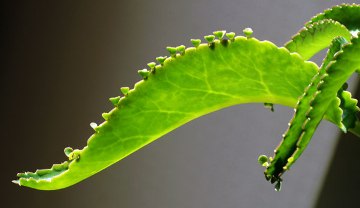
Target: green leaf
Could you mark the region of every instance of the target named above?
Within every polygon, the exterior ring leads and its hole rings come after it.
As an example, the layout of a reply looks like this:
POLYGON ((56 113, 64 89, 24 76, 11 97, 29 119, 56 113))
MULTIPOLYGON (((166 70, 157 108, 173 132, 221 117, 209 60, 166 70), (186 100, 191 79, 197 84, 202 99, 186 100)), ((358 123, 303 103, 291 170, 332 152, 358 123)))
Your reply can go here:
POLYGON ((214 49, 210 49, 208 44, 202 44, 196 48, 187 48, 184 56, 167 59, 162 67, 157 68, 156 74, 150 74, 147 80, 138 82, 133 90, 123 93, 127 95, 120 100, 116 108, 109 112, 108 120, 96 127, 96 133, 89 138, 87 147, 79 151, 80 160, 70 160, 68 169, 60 172, 55 172, 50 169, 52 177, 37 177, 33 179, 29 177, 20 177, 18 184, 44 190, 64 188, 91 176, 172 130, 198 117, 226 107, 238 104, 258 102, 279 104, 293 107, 307 85, 318 69, 314 63, 303 61, 301 57, 295 54, 290 54, 285 48, 279 48, 267 41, 259 41, 255 38, 237 37, 225 47, 218 40, 214 41, 214 49))
MULTIPOLYGON (((243 103, 268 103, 296 107, 297 112, 305 111, 307 112, 295 115, 292 125, 295 129, 289 128, 289 145, 280 145, 274 158, 270 157, 269 164, 262 155, 259 159, 267 167, 266 176, 275 186, 276 190, 280 190, 282 181, 280 177, 300 155, 306 146, 320 121, 325 118, 342 128, 351 130, 360 135, 360 122, 354 114, 358 113, 357 102, 346 92, 339 90, 353 72, 360 68, 360 40, 355 38, 338 53, 331 49, 320 70, 316 64, 305 60, 321 49, 328 46, 333 39, 338 36, 349 38, 349 33, 342 24, 354 33, 358 29, 359 19, 358 6, 341 5, 313 18, 309 25, 288 43, 287 48, 279 48, 269 41, 261 41, 251 37, 252 31, 244 30, 246 37, 234 37, 234 33, 225 34, 230 40, 216 40, 214 35, 204 36, 209 44, 200 44, 199 38, 191 40, 196 48, 172 47, 166 48, 171 53, 171 58, 161 57, 157 58, 161 65, 149 64, 153 73, 144 70, 139 73, 146 79, 136 83, 133 90, 128 87, 120 88, 125 97, 112 98, 115 108, 108 113, 103 114, 105 121, 99 125, 91 124, 95 131, 88 141, 87 146, 80 150, 74 150, 67 148, 65 152, 68 160, 61 164, 54 165, 49 169, 38 170, 34 173, 28 172, 18 174, 19 179, 12 182, 20 185, 42 190, 53 190, 65 188, 81 181, 104 169, 187 122, 220 109, 243 103), (355 17, 344 17, 349 14, 355 17)), ((222 38, 225 32, 217 31, 215 35, 222 38)))
POLYGON ((328 67, 332 67, 337 58, 335 54, 339 54, 342 47, 348 42, 343 38, 340 37, 333 40, 324 62, 319 71, 312 79, 312 80, 301 96, 296 106, 294 115, 290 122, 287 130, 283 135, 283 139, 279 146, 274 150, 275 154, 272 161, 265 171, 265 177, 273 183, 276 181, 281 181, 281 177, 285 171, 287 171, 300 156, 309 142, 315 130, 322 119, 331 101, 335 96, 338 89, 334 92, 330 91, 328 96, 323 89, 323 85, 328 84, 327 78, 332 74, 327 72, 328 67), (320 102, 318 100, 325 96, 330 99, 320 102))
POLYGON ((325 19, 326 20, 321 20, 312 24, 309 24, 292 37, 292 40, 285 44, 285 46, 289 51, 298 53, 306 60, 307 60, 320 51, 328 47, 333 39, 339 36, 341 36, 345 38, 349 41, 351 37, 350 33, 345 26, 333 20, 329 20, 325 19))
POLYGON ((319 14, 315 16, 309 21, 308 25, 318 22, 325 19, 330 19, 338 22, 345 26, 355 37, 360 30, 360 5, 356 4, 340 4, 342 5, 333 6, 335 7, 326 10, 322 13, 319 14))
POLYGON ((356 123, 358 120, 359 107, 357 107, 358 100, 351 98, 351 93, 347 91, 341 90, 338 92, 338 96, 341 102, 340 101, 340 106, 343 111, 342 114, 342 118, 341 122, 344 127, 344 132, 346 132, 350 129, 355 128, 356 124, 356 123))

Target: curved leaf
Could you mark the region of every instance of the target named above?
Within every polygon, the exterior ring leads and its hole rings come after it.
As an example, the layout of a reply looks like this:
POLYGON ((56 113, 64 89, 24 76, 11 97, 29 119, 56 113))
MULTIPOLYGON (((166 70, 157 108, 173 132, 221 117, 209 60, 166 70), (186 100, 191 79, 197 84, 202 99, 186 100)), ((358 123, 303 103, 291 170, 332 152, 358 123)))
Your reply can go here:
POLYGON ((285 44, 285 46, 289 51, 298 53, 306 60, 310 59, 314 55, 323 49, 328 47, 333 39, 339 36, 346 38, 349 42, 351 35, 347 28, 338 22, 332 20, 324 19, 326 20, 321 20, 312 24, 309 24, 301 30, 294 36, 293 35, 292 40, 285 44))
MULTIPOLYGON (((332 39, 339 36, 344 38, 349 41, 351 37, 351 32, 354 37, 360 28, 360 6, 355 4, 342 4, 327 10, 317 15, 310 20, 303 29, 298 32, 285 46, 287 48, 292 52, 298 52, 306 61, 315 54, 328 46, 332 39), (351 31, 347 30, 348 27, 351 31)), ((336 124, 345 132, 349 130, 356 135, 360 136, 359 128, 356 126, 359 122, 359 118, 355 115, 351 116, 353 121, 351 124, 344 125, 343 117, 343 113, 350 112, 355 112, 353 108, 347 109, 348 105, 340 105, 342 103, 350 103, 356 100, 348 96, 334 99, 330 105, 331 107, 327 110, 327 115, 333 115, 330 117, 324 116, 336 124), (335 107, 339 106, 339 108, 335 107)), ((324 60, 325 63, 332 60, 324 60)))
MULTIPOLYGON (((271 181, 271 183, 277 182, 277 184, 281 184, 281 176, 298 158, 304 150, 309 142, 314 132, 324 115, 331 101, 323 102, 318 103, 318 99, 323 96, 324 92, 320 89, 324 83, 324 79, 329 76, 326 71, 330 63, 330 60, 334 61, 334 56, 339 54, 343 44, 348 42, 343 38, 336 38, 333 42, 322 66, 317 74, 313 78, 311 82, 299 100, 295 109, 295 113, 291 121, 287 130, 283 135, 283 139, 278 148, 274 151, 275 155, 271 160, 265 171, 266 178, 271 181)), ((336 93, 330 95, 326 97, 334 98, 336 93)))
POLYGON ((273 44, 267 41, 259 41, 254 38, 237 37, 232 41, 217 40, 208 44, 202 44, 196 48, 187 48, 184 55, 178 54, 166 59, 163 65, 156 66, 146 80, 138 82, 133 89, 126 93, 126 96, 121 98, 112 111, 106 114, 107 121, 94 128, 95 132, 88 141, 88 146, 78 152, 78 160, 71 160, 66 171, 50 172, 36 177, 32 174, 21 175, 17 183, 34 188, 47 190, 64 188, 80 181, 96 173, 181 125, 198 117, 222 108, 241 103, 262 102, 275 103, 293 107, 307 85, 318 69, 314 63, 303 61, 301 57, 296 54, 291 54, 284 48, 278 48, 273 44))
MULTIPOLYGON (((151 68, 137 71, 143 80, 135 84, 134 90, 127 87, 120 88, 125 97, 118 96, 110 99, 115 108, 108 113, 103 113, 104 122, 99 125, 91 123, 95 132, 89 139, 86 147, 80 150, 64 149, 69 160, 61 164, 53 165, 51 169, 38 170, 34 173, 28 172, 18 174, 19 179, 14 182, 20 185, 42 190, 54 190, 70 186, 93 175, 185 123, 204 115, 223 108, 237 104, 258 102, 265 103, 274 103, 292 107, 297 106, 297 112, 307 110, 305 114, 297 114, 292 124, 297 127, 293 130, 289 127, 289 143, 279 147, 280 154, 275 156, 265 174, 272 182, 279 181, 284 167, 288 168, 301 153, 309 141, 319 122, 324 117, 338 125, 343 129, 351 128, 356 132, 360 132, 360 123, 353 114, 357 111, 356 102, 347 93, 338 91, 352 72, 359 68, 359 39, 351 39, 352 43, 343 48, 343 52, 336 55, 331 50, 320 71, 316 64, 304 60, 330 43, 332 39, 338 36, 350 38, 347 28, 354 34, 359 28, 359 6, 342 5, 333 8, 313 18, 307 27, 296 36, 287 45, 292 54, 285 48, 279 48, 268 41, 259 41, 252 37, 252 29, 244 30, 246 37, 235 37, 234 33, 225 34, 225 31, 215 31, 214 35, 204 36, 209 44, 201 44, 199 39, 191 40, 195 47, 184 50, 186 46, 168 47, 171 58, 158 57, 159 65, 152 62, 147 65, 151 68), (297 104, 299 96, 304 103, 297 104), (314 86, 307 88, 310 82, 314 86), (302 95, 305 89, 308 94, 302 95), (317 40, 313 44, 310 39, 317 40), (349 14, 354 17, 344 17, 349 14)), ((280 182, 275 186, 280 189, 280 182)))
POLYGON ((326 19, 331 19, 340 23, 350 30, 354 36, 357 36, 357 34, 360 30, 360 5, 356 4, 340 4, 342 5, 333 6, 335 7, 326 10, 322 13, 319 14, 315 16, 309 21, 308 25, 312 24, 319 21, 326 19))

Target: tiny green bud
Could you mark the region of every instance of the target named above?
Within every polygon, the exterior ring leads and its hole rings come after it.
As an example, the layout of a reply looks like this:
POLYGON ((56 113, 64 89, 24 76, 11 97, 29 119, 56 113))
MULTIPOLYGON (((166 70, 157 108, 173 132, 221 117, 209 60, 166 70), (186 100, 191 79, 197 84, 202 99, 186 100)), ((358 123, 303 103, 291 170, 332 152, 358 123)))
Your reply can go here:
POLYGON ((17 175, 15 176, 20 177, 26 177, 26 173, 17 173, 17 175))
POLYGON ((147 79, 150 73, 147 69, 141 69, 143 70, 138 70, 138 74, 144 79, 147 79))
POLYGON ((177 52, 177 49, 174 47, 166 47, 166 48, 172 57, 175 57, 177 52))
POLYGON ((201 40, 199 39, 191 39, 191 41, 192 45, 196 48, 201 44, 201 40))
POLYGON ((110 115, 110 113, 102 113, 102 117, 105 118, 103 119, 107 121, 110 115))
POLYGON ((226 33, 226 37, 231 40, 234 40, 235 34, 234 32, 228 32, 230 33, 226 33))
POLYGON ((121 87, 120 90, 124 95, 127 95, 130 89, 129 87, 121 87))
POLYGON ((69 156, 69 160, 75 160, 73 159, 78 160, 80 159, 80 152, 82 152, 78 149, 75 149, 69 156))
POLYGON ((212 43, 214 41, 215 37, 214 35, 206 35, 208 36, 204 36, 204 38, 208 43, 212 43))
POLYGON ((96 129, 98 125, 94 122, 91 122, 90 125, 92 129, 93 127, 94 131, 96 129))
POLYGON ((155 62, 151 62, 147 64, 150 68, 150 69, 154 69, 156 65, 156 63, 155 62))
POLYGON ((73 151, 74 150, 70 147, 66 147, 64 150, 65 155, 68 157, 69 157, 69 156, 73 151))
POLYGON ((221 40, 225 34, 227 32, 224 30, 220 30, 222 31, 214 31, 213 33, 217 38, 221 40))
POLYGON ((181 46, 176 47, 177 51, 181 54, 183 55, 185 52, 185 48, 187 48, 183 45, 179 45, 181 46))
POLYGON ((243 31, 244 35, 248 38, 250 38, 252 36, 253 32, 254 31, 250 28, 245 28, 243 31))
POLYGON ((120 96, 115 97, 109 98, 110 102, 115 106, 117 105, 120 100, 120 96))
POLYGON ((162 65, 166 59, 166 57, 164 57, 160 56, 155 59, 162 65))
POLYGON ((258 163, 263 166, 268 166, 268 157, 265 155, 260 155, 258 158, 258 163))

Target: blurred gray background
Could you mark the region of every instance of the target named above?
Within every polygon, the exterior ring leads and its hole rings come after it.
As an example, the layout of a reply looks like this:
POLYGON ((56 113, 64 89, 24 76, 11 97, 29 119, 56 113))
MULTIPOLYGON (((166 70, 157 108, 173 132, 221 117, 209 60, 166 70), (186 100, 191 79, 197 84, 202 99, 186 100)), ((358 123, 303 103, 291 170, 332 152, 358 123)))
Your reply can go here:
MULTIPOLYGON (((4 192, 1 196, 1 207, 63 207, 186 208, 200 207, 215 208, 252 207, 283 208, 332 207, 354 207, 359 194, 360 181, 356 175, 359 171, 356 155, 360 146, 360 140, 350 134, 340 135, 336 127, 326 121, 322 122, 310 145, 301 158, 285 176, 282 192, 275 192, 272 185, 264 179, 263 170, 257 163, 258 154, 270 154, 279 142, 293 111, 289 108, 276 106, 274 114, 259 104, 236 106, 205 116, 183 126, 98 174, 68 189, 47 192, 18 187, 11 183, 17 172, 46 168, 66 159, 62 149, 67 146, 81 149, 92 132, 89 122, 102 122, 101 114, 113 108, 107 98, 118 95, 120 86, 131 86, 141 78, 135 73, 158 55, 167 55, 165 46, 190 45, 190 38, 200 38, 222 28, 240 34, 245 27, 252 27, 256 38, 269 40, 280 46, 299 30, 309 18, 329 7, 345 1, 254 0, 250 1, 222 0, 196 1, 192 0, 172 1, 168 0, 96 1, 40 1, 6 2, 1 8, 4 21, 2 25, 1 110, 2 171, 1 187, 4 192), (338 144, 339 135, 343 137, 338 144)), ((353 93, 357 84, 355 78, 352 84, 353 93)), ((320 54, 315 60, 319 63, 322 58, 320 54)))

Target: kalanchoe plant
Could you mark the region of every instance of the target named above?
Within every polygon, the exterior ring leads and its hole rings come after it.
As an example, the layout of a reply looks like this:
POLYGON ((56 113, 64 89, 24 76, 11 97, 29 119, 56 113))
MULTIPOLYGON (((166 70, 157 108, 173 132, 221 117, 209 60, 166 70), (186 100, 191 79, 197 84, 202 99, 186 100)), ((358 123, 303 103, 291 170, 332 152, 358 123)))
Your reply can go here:
POLYGON ((157 57, 158 66, 154 61, 148 64, 148 68, 137 71, 143 80, 135 84, 135 88, 121 87, 122 97, 109 98, 115 109, 101 115, 106 120, 99 125, 91 123, 94 133, 89 139, 86 147, 80 150, 67 147, 64 151, 68 160, 49 169, 41 169, 34 172, 19 173, 16 184, 42 190, 52 190, 65 188, 81 181, 95 174, 185 123, 201 116, 229 106, 246 103, 263 103, 273 111, 273 103, 293 107, 295 112, 279 146, 275 149, 273 157, 261 155, 258 162, 265 167, 265 178, 275 184, 275 188, 279 191, 282 181, 281 176, 292 166, 305 149, 321 120, 326 119, 338 126, 343 132, 351 132, 360 137, 360 126, 357 102, 346 89, 346 81, 355 72, 360 71, 360 5, 343 4, 332 8, 314 17, 283 47, 279 47, 268 41, 259 41, 253 37, 253 31, 249 28, 244 29, 244 36, 235 36, 234 32, 218 31, 204 37, 206 43, 201 44, 201 39, 191 39, 192 47, 186 48, 182 45, 177 47, 168 47, 169 57, 157 57), (326 47, 329 47, 327 54, 320 67, 307 60, 326 47))

